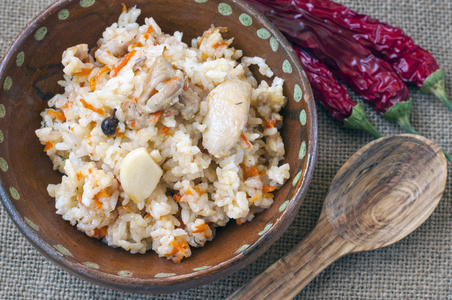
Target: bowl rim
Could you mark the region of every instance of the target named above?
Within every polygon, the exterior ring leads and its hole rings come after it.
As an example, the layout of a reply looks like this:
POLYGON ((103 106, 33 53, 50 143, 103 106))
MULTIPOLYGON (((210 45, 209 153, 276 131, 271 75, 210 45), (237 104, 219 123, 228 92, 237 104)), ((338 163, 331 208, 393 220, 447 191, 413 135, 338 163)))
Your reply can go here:
MULTIPOLYGON (((163 293, 168 292, 168 287, 171 286, 171 292, 183 290, 203 285, 218 280, 243 268, 255 260, 283 235, 297 214, 299 209, 305 198, 313 176, 317 155, 318 126, 316 108, 310 85, 300 62, 289 42, 278 29, 252 6, 241 0, 229 0, 242 10, 262 23, 265 27, 280 44, 288 56, 295 72, 300 78, 307 90, 308 96, 306 102, 307 106, 309 130, 306 138, 309 142, 306 149, 306 165, 302 183, 298 189, 297 195, 289 204, 283 213, 275 222, 274 228, 261 237, 245 251, 235 255, 231 258, 207 269, 196 271, 186 274, 163 278, 146 278, 126 277, 105 272, 88 267, 80 263, 75 263, 59 252, 51 245, 39 237, 28 225, 24 219, 14 207, 13 202, 4 187, 3 182, 0 178, 0 199, 13 222, 26 239, 45 257, 69 273, 81 279, 98 285, 116 290, 149 293, 163 293)), ((56 13, 65 6, 70 4, 73 0, 58 0, 48 6, 34 17, 20 32, 9 47, 2 59, 0 65, 0 80, 5 74, 5 70, 13 55, 14 49, 21 45, 25 40, 31 36, 41 21, 56 13)))

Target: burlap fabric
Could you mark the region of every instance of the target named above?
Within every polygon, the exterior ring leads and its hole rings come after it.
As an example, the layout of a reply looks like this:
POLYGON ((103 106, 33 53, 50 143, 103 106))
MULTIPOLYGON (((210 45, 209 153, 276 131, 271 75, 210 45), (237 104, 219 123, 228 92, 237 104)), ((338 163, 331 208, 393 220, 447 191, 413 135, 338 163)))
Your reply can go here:
MULTIPOLYGON (((2 205, 0 207, 0 299, 223 299, 261 272, 286 253, 314 227, 331 180, 342 164, 359 148, 373 139, 365 133, 345 129, 328 115, 324 109, 318 106, 318 156, 315 174, 306 199, 293 223, 281 239, 274 244, 266 253, 251 265, 232 275, 217 282, 194 289, 167 295, 141 295, 115 291, 93 285, 72 276, 51 263, 35 250, 16 229, 2 205)), ((392 246, 371 252, 355 254, 342 258, 324 271, 298 295, 296 299, 452 299, 452 181, 450 177, 442 201, 437 209, 426 223, 408 237, 392 246)), ((447 92, 452 96, 452 61, 450 57, 452 46, 452 0, 417 1, 413 0, 339 0, 359 12, 364 13, 404 29, 419 44, 430 51, 447 74, 447 92)), ((452 152, 452 114, 432 96, 421 95, 417 88, 409 88, 414 105, 411 120, 414 127, 422 134, 452 152)), ((0 52, 2 56, 22 28, 38 13, 54 1, 50 0, 0 0, 0 52)), ((403 133, 396 124, 389 124, 366 107, 370 118, 383 135, 403 133)))

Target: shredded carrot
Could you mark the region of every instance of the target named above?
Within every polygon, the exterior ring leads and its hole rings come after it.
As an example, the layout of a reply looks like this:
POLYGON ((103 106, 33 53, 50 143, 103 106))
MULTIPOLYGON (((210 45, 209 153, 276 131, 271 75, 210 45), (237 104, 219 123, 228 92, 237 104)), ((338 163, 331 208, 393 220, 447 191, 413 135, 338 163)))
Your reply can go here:
POLYGON ((103 189, 101 189, 97 194, 97 196, 102 197, 109 197, 110 195, 103 189))
MULTIPOLYGON (((188 250, 188 245, 183 241, 179 242, 171 241, 171 243, 173 246, 177 251, 177 252, 171 255, 175 255, 178 252, 180 252, 185 256, 183 257, 187 257, 186 252, 183 250, 186 249, 188 250)), ((172 254, 174 252, 174 248, 173 250, 172 254)))
POLYGON ((149 38, 150 34, 154 32, 155 31, 153 27, 150 25, 149 26, 146 33, 144 34, 144 38, 147 40, 149 38))
POLYGON ((53 148, 54 146, 53 142, 49 141, 45 144, 44 152, 45 151, 47 151, 53 148))
POLYGON ((80 99, 81 102, 86 109, 92 110, 92 111, 97 113, 101 115, 105 114, 104 113, 104 110, 100 108, 97 108, 88 103, 83 99, 80 99))
POLYGON ((61 107, 64 109, 72 108, 73 104, 73 102, 71 101, 67 102, 61 107))
POLYGON ((86 76, 90 75, 90 74, 92 70, 91 68, 81 68, 83 69, 79 72, 73 74, 73 75, 80 76, 86 76))
POLYGON ((159 120, 162 114, 162 111, 158 111, 156 112, 151 115, 150 122, 153 125, 155 125, 159 120))
POLYGON ((138 103, 138 98, 134 96, 133 95, 132 100, 136 103, 138 103))
POLYGON ((162 130, 162 133, 166 135, 174 135, 174 133, 170 132, 171 128, 172 127, 168 127, 164 126, 162 130))
POLYGON ((134 128, 136 124, 135 120, 134 122, 133 120, 130 124, 131 127, 134 128))
POLYGON ((255 195, 251 200, 251 201, 253 204, 256 200, 257 202, 257 200, 260 196, 262 193, 259 193, 255 195))
POLYGON ((122 4, 122 10, 123 12, 127 12, 128 11, 127 7, 124 3, 120 3, 122 4))
POLYGON ((242 131, 241 136, 242 140, 243 139, 246 145, 246 149, 251 149, 252 147, 250 143, 248 141, 244 133, 242 131))
POLYGON ((262 191, 266 193, 273 192, 276 188, 276 186, 272 186, 266 185, 264 183, 262 191))
POLYGON ((111 69, 107 66, 105 66, 101 68, 94 76, 90 78, 90 87, 93 92, 96 89, 97 83, 98 80, 101 75, 107 72, 111 71, 111 69))
POLYGON ((176 77, 175 75, 174 77, 170 79, 165 81, 165 84, 167 84, 173 81, 179 80, 178 79, 177 75, 176 77))
POLYGON ((93 198, 96 208, 96 209, 100 209, 102 208, 102 204, 99 200, 97 195, 93 198))
POLYGON ((227 46, 229 45, 225 42, 219 42, 214 45, 213 46, 214 49, 218 49, 218 48, 223 46, 227 46))
POLYGON ((203 223, 203 224, 193 226, 195 227, 195 230, 192 231, 192 233, 198 233, 206 231, 210 228, 209 227, 207 224, 203 223))
POLYGON ((241 220, 242 219, 236 219, 237 226, 238 225, 242 225, 243 224, 241 220))
POLYGON ((205 31, 198 44, 198 46, 202 43, 205 38, 211 34, 212 34, 215 29, 219 29, 219 32, 222 33, 226 33, 228 32, 228 28, 226 27, 216 27, 212 28, 208 29, 210 30, 205 31))
POLYGON ((125 136, 125 132, 119 132, 120 128, 119 126, 116 128, 115 135, 121 138, 123 138, 125 136))
POLYGON ((193 189, 200 195, 202 195, 206 193, 206 191, 202 190, 197 186, 196 185, 193 189))
POLYGON ((243 165, 243 169, 246 174, 251 177, 259 176, 259 174, 258 170, 256 166, 247 167, 246 165, 243 165))
POLYGON ((175 194, 174 193, 173 198, 176 202, 180 202, 182 197, 180 194, 175 194))
POLYGON ((132 44, 131 48, 133 49, 139 47, 143 47, 143 44, 139 42, 137 43, 132 44))
POLYGON ((193 195, 192 191, 191 191, 190 187, 188 187, 185 194, 189 195, 193 195))
POLYGON ((111 76, 112 78, 116 77, 121 70, 121 69, 125 67, 130 60, 135 54, 137 52, 136 50, 132 50, 131 52, 127 54, 118 66, 112 71, 111 76))
POLYGON ((76 177, 78 181, 82 179, 83 177, 82 173, 81 172, 77 172, 79 173, 76 173, 76 177))
POLYGON ((271 193, 264 193, 264 197, 267 198, 274 198, 274 195, 271 193))
POLYGON ((62 121, 62 122, 66 120, 65 116, 63 112, 58 112, 52 109, 49 109, 47 112, 47 114, 55 118, 60 121, 62 121))
POLYGON ((132 209, 129 207, 124 205, 120 207, 120 208, 125 211, 129 211, 132 209))
POLYGON ((276 125, 276 121, 272 120, 266 120, 265 123, 266 127, 271 128, 272 128, 276 125))
POLYGON ((107 231, 107 226, 106 226, 104 227, 103 227, 99 229, 100 228, 95 228, 94 231, 94 235, 92 237, 99 239, 103 238, 106 235, 107 231))

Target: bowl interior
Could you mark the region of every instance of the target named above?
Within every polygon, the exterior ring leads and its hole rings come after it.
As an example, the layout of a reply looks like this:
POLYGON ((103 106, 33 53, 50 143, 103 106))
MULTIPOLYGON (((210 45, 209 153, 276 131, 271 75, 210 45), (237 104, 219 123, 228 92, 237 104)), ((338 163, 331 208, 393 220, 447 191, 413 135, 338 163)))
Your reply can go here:
MULTIPOLYGON (((126 0, 117 1, 103 0, 83 0, 79 1, 57 1, 27 26, 9 50, 0 67, 0 173, 2 201, 15 223, 38 250, 65 269, 87 280, 116 289, 145 292, 169 292, 192 287, 215 280, 244 266, 266 250, 285 230, 295 216, 305 194, 313 169, 315 159, 316 125, 315 109, 309 85, 299 64, 282 36, 259 15, 245 4, 237 1, 175 0, 170 1, 126 0), (62 174, 54 170, 34 132, 40 125, 40 113, 46 106, 46 101, 63 90, 55 83, 62 78, 61 54, 67 47, 86 42, 90 48, 94 47, 104 29, 117 20, 122 8, 121 3, 125 3, 128 7, 136 5, 143 11, 138 21, 141 25, 145 17, 152 16, 166 33, 173 34, 175 30, 184 32, 184 42, 190 44, 191 39, 200 35, 212 25, 229 27, 226 37, 234 37, 233 46, 244 51, 244 56, 262 56, 277 76, 285 79, 284 94, 290 99, 283 111, 284 121, 282 132, 286 150, 286 162, 290 162, 290 178, 282 189, 275 194, 275 202, 271 208, 257 215, 253 221, 239 226, 231 221, 226 228, 219 230, 215 239, 202 248, 194 249, 192 256, 178 264, 159 257, 152 250, 143 255, 112 248, 95 239, 86 236, 55 213, 54 201, 47 193, 46 188, 49 183, 59 183, 62 174)), ((259 81, 265 79, 254 72, 259 81)))

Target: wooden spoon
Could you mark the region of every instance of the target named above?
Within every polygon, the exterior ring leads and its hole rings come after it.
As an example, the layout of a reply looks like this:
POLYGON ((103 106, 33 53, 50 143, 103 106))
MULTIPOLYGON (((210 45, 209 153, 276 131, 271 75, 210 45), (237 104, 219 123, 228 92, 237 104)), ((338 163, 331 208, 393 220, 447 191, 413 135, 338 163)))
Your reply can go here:
POLYGON ((317 225, 311 233, 287 255, 275 263, 249 283, 235 292, 227 299, 290 299, 294 297, 325 268, 341 257, 347 254, 371 250, 387 246, 400 240, 420 226, 432 213, 441 199, 445 187, 447 175, 447 162, 441 150, 437 145, 423 137, 409 134, 381 138, 372 142, 362 148, 343 165, 334 178, 325 202, 317 225))

